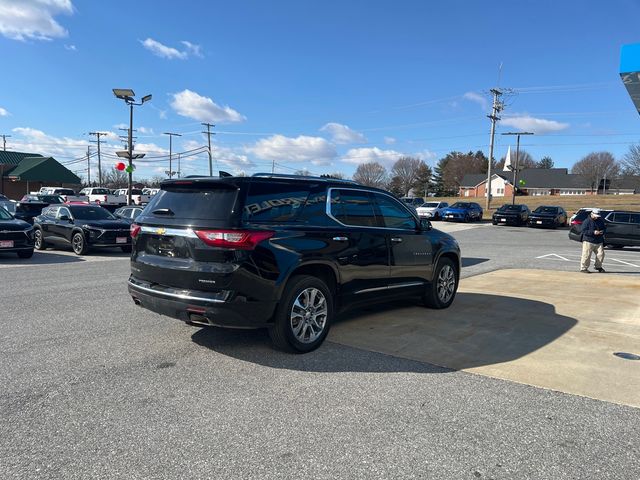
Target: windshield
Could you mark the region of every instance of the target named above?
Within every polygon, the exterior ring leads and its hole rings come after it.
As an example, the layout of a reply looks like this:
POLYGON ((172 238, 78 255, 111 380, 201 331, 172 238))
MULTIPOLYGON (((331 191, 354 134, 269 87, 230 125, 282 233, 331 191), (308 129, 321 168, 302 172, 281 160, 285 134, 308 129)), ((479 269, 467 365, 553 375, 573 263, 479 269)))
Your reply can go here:
POLYGON ((74 218, 82 220, 94 220, 117 219, 109 211, 99 206, 72 206, 74 207, 69 207, 74 218))
POLYGON ((555 214, 558 212, 558 208, 556 207, 544 206, 540 206, 535 209, 534 213, 544 213, 555 214))
POLYGON ((106 195, 110 194, 110 191, 106 189, 102 188, 95 188, 92 190, 92 194, 95 195, 106 195))
POLYGON ((62 199, 62 198, 57 195, 42 195, 38 197, 41 201, 51 204, 55 204, 64 203, 62 199))
POLYGON ((16 209, 15 203, 8 201, 2 202, 4 201, 0 201, 0 208, 3 208, 10 213, 13 214, 15 213, 16 209))
POLYGON ((10 220, 13 218, 11 214, 2 206, 0 206, 0 220, 10 220))
POLYGON ((427 208, 437 208, 439 204, 438 202, 427 202, 423 204, 422 207, 427 208))
POLYGON ((499 208, 500 211, 520 211, 521 207, 518 205, 504 205, 499 208))
POLYGON ((469 208, 470 206, 470 204, 466 202, 456 202, 450 207, 453 208, 461 208, 459 209, 469 208))

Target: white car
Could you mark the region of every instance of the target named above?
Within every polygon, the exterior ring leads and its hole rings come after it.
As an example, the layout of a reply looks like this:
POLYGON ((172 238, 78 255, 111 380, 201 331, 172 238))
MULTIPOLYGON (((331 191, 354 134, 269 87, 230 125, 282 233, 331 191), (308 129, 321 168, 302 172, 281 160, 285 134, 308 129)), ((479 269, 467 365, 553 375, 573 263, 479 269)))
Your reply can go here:
POLYGON ((450 205, 446 202, 441 202, 433 201, 431 202, 425 202, 420 206, 416 208, 419 217, 431 220, 438 220, 442 219, 443 214, 444 210, 450 205))
MULTIPOLYGON (((143 190, 135 188, 131 190, 131 195, 132 203, 136 205, 146 205, 151 200, 151 195, 143 193, 143 190)), ((125 197, 128 201, 128 189, 124 188, 125 189, 120 189, 116 190, 116 194, 125 197)))

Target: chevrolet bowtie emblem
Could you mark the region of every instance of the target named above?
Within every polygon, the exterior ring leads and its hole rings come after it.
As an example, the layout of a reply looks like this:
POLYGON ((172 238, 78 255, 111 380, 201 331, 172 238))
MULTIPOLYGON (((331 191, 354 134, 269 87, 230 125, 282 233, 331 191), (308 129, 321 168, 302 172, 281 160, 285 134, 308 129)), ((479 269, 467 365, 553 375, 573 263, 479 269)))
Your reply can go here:
POLYGON ((156 233, 160 235, 164 235, 166 233, 166 229, 164 228, 158 228, 156 231, 156 233))

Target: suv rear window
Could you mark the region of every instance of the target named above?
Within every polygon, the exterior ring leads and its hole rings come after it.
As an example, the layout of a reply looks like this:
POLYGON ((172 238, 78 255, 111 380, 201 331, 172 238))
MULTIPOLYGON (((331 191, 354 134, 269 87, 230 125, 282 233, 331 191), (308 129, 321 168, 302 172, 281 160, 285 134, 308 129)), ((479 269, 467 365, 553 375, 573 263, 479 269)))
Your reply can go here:
POLYGON ((183 218, 201 220, 225 220, 230 217, 234 208, 238 193, 237 186, 222 183, 217 185, 197 185, 193 184, 185 185, 171 185, 162 189, 155 195, 145 210, 152 215, 155 210, 167 209, 172 213, 171 218, 183 218))

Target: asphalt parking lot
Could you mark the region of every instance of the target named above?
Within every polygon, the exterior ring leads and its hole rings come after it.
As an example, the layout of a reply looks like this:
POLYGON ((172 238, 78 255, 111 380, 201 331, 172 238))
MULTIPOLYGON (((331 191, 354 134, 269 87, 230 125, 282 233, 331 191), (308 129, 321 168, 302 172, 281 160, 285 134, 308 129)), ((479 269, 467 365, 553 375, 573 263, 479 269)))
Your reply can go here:
MULTIPOLYGON (((354 345, 337 336, 354 325, 379 326, 380 315, 406 322, 408 305, 353 313, 339 320, 329 342, 311 354, 296 356, 273 351, 266 332, 192 328, 134 306, 127 293, 128 257, 116 251, 79 258, 68 252, 46 251, 26 261, 0 255, 0 385, 0 478, 365 478, 540 479, 585 478, 640 479, 640 411, 629 402, 603 401, 556 388, 499 374, 511 365, 500 355, 484 365, 492 371, 481 372, 440 361, 434 348, 426 360, 354 345)), ((567 239, 567 231, 435 223, 436 227, 454 233, 463 250, 463 278, 469 280, 467 297, 482 288, 479 280, 495 281, 499 272, 546 271, 547 279, 577 271, 580 245, 567 239)), ((607 250, 606 274, 590 275, 585 288, 597 303, 600 285, 615 281, 640 283, 640 249, 607 250)), ((640 361, 616 359, 627 375, 640 379, 640 361)), ((546 341, 551 346, 571 337, 565 329, 546 341)), ((555 293, 568 304, 578 301, 570 294, 555 293)), ((514 280, 509 295, 520 288, 514 280)))

